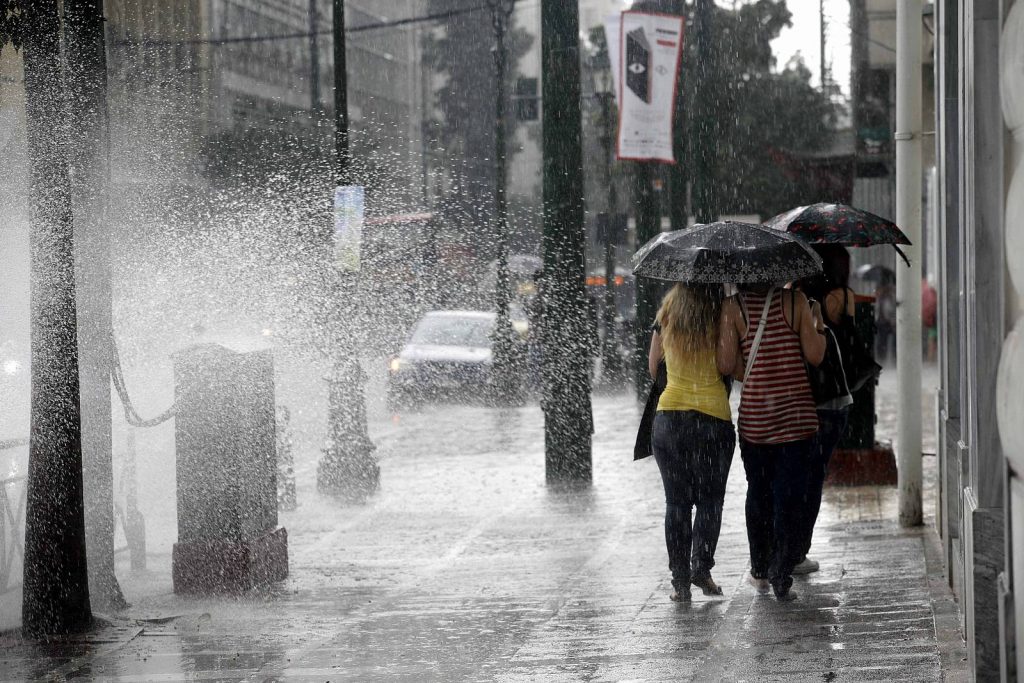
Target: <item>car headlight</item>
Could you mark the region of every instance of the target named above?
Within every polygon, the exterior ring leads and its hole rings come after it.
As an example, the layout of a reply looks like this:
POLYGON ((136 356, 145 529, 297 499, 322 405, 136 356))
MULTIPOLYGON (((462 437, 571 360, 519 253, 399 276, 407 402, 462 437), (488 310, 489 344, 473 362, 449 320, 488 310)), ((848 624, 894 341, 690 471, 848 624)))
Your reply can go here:
POLYGON ((396 357, 391 359, 389 365, 389 369, 391 373, 397 373, 402 367, 402 362, 400 358, 396 357))

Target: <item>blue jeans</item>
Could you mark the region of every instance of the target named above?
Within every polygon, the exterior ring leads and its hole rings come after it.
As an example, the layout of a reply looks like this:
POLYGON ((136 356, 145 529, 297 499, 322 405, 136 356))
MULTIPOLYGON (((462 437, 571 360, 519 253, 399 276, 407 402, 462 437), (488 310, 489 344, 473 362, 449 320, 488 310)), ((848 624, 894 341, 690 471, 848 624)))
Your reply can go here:
POLYGON ((735 446, 735 433, 732 423, 695 411, 666 411, 657 413, 653 427, 653 453, 660 470, 666 496, 665 535, 673 586, 678 590, 690 587, 691 580, 709 579, 720 532, 726 485, 735 446))
POLYGON ((804 558, 810 550, 814 526, 819 513, 824 482, 826 478, 829 461, 835 449, 845 432, 848 420, 849 407, 836 410, 817 410, 819 429, 812 442, 810 457, 804 523, 805 534, 800 559, 804 558))
POLYGON ((777 590, 786 590, 792 585, 792 570, 799 561, 804 534, 802 523, 812 439, 779 444, 753 444, 741 439, 741 454, 748 484, 745 509, 748 540, 751 558, 751 573, 755 578, 768 579, 777 590))

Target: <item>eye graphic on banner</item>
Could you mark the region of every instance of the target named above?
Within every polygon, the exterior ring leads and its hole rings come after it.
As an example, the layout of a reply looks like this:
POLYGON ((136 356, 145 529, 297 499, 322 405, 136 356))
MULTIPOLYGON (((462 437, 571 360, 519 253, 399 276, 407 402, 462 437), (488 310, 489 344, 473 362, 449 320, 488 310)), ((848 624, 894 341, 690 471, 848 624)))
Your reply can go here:
POLYGON ((617 141, 617 158, 621 160, 651 160, 673 163, 672 134, 675 98, 682 47, 684 20, 682 16, 627 11, 606 20, 605 29, 619 106, 619 129, 617 141))

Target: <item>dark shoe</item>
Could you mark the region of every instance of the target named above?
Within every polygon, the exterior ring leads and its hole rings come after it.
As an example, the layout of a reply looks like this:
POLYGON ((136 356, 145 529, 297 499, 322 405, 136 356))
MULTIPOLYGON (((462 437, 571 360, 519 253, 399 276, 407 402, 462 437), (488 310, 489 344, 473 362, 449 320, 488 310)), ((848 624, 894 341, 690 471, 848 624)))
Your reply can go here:
POLYGON ((781 588, 773 585, 773 591, 777 600, 780 602, 790 602, 796 600, 798 596, 791 588, 781 588))
POLYGON ((689 588, 678 588, 670 595, 670 599, 675 602, 691 602, 691 592, 689 588))
POLYGON ((705 596, 719 596, 723 595, 723 591, 721 587, 718 586, 710 575, 709 576, 690 581, 692 585, 700 588, 705 596))

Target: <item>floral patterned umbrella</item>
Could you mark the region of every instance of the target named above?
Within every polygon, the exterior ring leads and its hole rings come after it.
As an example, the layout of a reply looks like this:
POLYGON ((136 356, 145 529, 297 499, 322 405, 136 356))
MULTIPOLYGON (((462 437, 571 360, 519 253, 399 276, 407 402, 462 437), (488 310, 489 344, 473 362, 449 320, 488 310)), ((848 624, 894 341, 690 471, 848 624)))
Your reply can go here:
POLYGON ((633 258, 633 273, 639 276, 662 280, 703 283, 767 283, 776 284, 793 281, 820 272, 822 267, 821 259, 807 244, 784 233, 753 224, 729 221, 720 221, 671 232, 661 233, 638 250, 633 258))
POLYGON ((817 203, 806 206, 800 206, 776 216, 764 223, 770 228, 795 235, 812 244, 832 243, 846 246, 863 247, 891 243, 902 258, 909 264, 907 257, 896 245, 912 245, 911 241, 893 222, 871 213, 843 204, 817 203))

